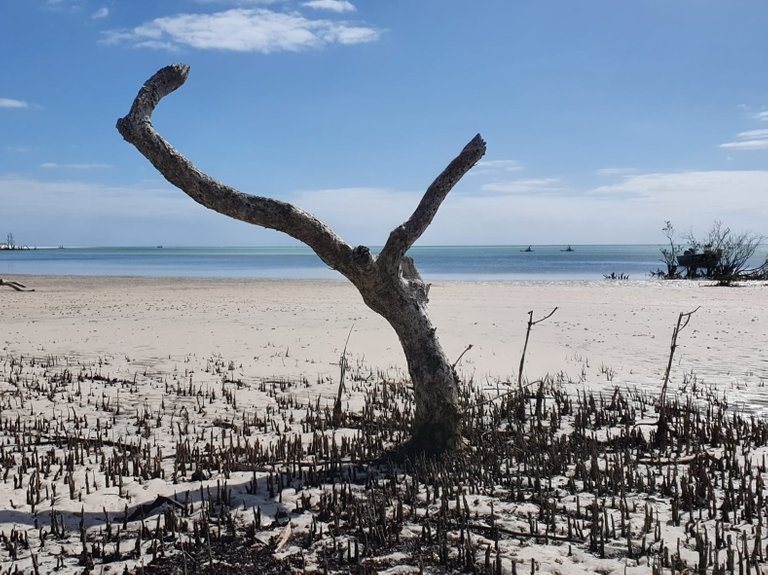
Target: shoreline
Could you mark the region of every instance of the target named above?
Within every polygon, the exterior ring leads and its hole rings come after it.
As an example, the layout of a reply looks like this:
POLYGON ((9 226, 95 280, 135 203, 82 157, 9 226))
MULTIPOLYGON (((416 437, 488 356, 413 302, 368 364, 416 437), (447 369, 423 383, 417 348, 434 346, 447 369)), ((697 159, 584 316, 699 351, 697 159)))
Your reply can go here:
MULTIPOLYGON (((330 269, 306 246, 287 247, 204 247, 82 248, 43 250, 0 258, 0 275, 113 275, 117 276, 257 278, 288 279, 298 278, 317 279, 341 279, 341 275, 330 269)), ((415 246, 409 253, 426 281, 448 281, 589 280, 602 280, 606 275, 629 276, 634 279, 644 279, 661 265, 658 245, 611 245, 575 246, 574 253, 564 253, 563 246, 537 246, 533 253, 526 253, 518 246, 415 246)))
MULTIPOLYGON (((679 339, 672 374, 672 385, 681 384, 685 373, 728 393, 732 399, 751 404, 758 413, 768 413, 768 394, 762 386, 768 375, 768 365, 763 358, 762 342, 768 341, 768 309, 762 306, 767 288, 763 283, 733 288, 710 287, 698 282, 579 280, 533 281, 435 281, 430 292, 429 312, 448 358, 458 358, 468 345, 474 346, 456 367, 462 377, 484 382, 515 381, 530 309, 535 320, 558 306, 555 316, 536 326, 531 333, 524 376, 530 380, 560 374, 575 384, 610 390, 616 385, 658 389, 668 357, 671 336, 678 314, 701 307, 679 339)), ((88 276, 18 276, 13 277, 37 291, 29 293, 0 291, 1 348, 4 354, 42 354, 91 356, 125 356, 162 371, 190 354, 200 357, 215 354, 243 365, 244 372, 257 376, 301 376, 312 380, 338 376, 338 360, 348 336, 350 357, 362 368, 390 370, 401 377, 406 373, 405 360, 395 334, 386 321, 367 308, 353 286, 346 281, 88 276)))

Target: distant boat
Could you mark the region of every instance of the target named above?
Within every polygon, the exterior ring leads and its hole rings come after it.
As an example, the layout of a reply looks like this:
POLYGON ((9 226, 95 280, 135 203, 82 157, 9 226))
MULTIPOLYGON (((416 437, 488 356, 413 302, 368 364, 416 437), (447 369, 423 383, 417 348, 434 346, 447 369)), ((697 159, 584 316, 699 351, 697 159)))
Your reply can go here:
POLYGON ((572 247, 571 245, 568 245, 566 249, 560 251, 567 252, 571 252, 575 251, 572 247))
POLYGON ((519 251, 524 252, 532 252, 535 250, 533 250, 531 245, 530 245, 525 249, 519 251))
POLYGON ((156 245, 157 249, 162 249, 163 247, 163 245, 157 245, 157 247, 156 245))

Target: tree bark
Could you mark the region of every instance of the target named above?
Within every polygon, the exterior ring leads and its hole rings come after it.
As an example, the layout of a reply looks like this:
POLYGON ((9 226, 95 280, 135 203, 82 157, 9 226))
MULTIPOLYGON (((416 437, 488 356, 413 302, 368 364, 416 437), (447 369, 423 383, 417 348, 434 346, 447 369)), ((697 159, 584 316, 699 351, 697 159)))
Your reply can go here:
POLYGON ((411 258, 404 257, 398 273, 393 275, 383 267, 379 267, 377 281, 357 286, 366 304, 386 319, 396 332, 406 357, 410 377, 413 384, 415 409, 411 443, 410 447, 416 452, 437 453, 454 449, 458 446, 461 435, 461 420, 458 408, 458 377, 441 346, 434 327, 427 314, 427 287, 416 271, 411 258))
POLYGON ((146 82, 135 99, 128 115, 118 120, 117 127, 124 139, 135 146, 167 180, 203 206, 236 219, 283 232, 305 243, 330 267, 340 272, 354 284, 369 307, 387 320, 396 332, 403 348, 414 389, 415 409, 411 446, 420 452, 437 453, 452 449, 458 445, 461 433, 461 421, 458 405, 458 378, 441 347, 426 310, 428 288, 419 275, 412 260, 405 254, 429 226, 446 196, 463 175, 473 167, 485 153, 485 143, 479 135, 474 137, 428 188, 411 217, 392 231, 381 253, 376 258, 366 246, 351 247, 321 221, 292 204, 266 197, 244 194, 211 178, 199 170, 156 132, 151 122, 151 115, 160 100, 184 84, 190 69, 185 65, 172 65, 161 69, 146 82))

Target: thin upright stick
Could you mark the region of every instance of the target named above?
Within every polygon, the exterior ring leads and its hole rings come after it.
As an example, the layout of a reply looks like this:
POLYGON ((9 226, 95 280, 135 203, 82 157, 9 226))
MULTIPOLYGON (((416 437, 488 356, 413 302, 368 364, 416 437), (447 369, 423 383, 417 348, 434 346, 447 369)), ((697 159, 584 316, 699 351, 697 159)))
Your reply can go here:
POLYGON ((521 392, 522 390, 522 379, 526 352, 531 330, 533 326, 544 321, 552 316, 557 311, 558 307, 555 307, 549 314, 533 322, 533 309, 528 312, 529 317, 527 325, 527 330, 519 366, 518 381, 518 386, 521 392))
POLYGON ((459 356, 456 361, 452 364, 451 368, 455 369, 465 354, 473 348, 473 344, 469 344, 465 349, 459 356))
POLYGON ((340 378, 337 396, 334 408, 333 417, 335 426, 339 426, 341 418, 341 406, 344 387, 345 374, 347 366, 347 361, 346 357, 347 347, 354 327, 354 323, 350 329, 343 351, 343 352, 340 358, 340 378))
POLYGON ((671 342, 669 355, 662 386, 659 403, 659 420, 657 426, 657 445, 663 446, 666 442, 666 438, 668 429, 666 397, 671 369, 675 352, 677 347, 677 339, 679 334, 689 323, 692 315, 698 311, 701 306, 699 306, 692 311, 679 313, 676 325, 673 331, 671 342))

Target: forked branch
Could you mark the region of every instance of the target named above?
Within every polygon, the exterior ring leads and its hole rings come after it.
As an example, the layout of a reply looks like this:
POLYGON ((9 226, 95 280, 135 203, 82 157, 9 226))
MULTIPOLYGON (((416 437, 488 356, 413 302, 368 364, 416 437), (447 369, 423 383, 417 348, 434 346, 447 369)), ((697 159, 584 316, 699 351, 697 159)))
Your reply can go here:
POLYGON ((681 312, 678 317, 676 325, 673 331, 670 347, 670 351, 662 385, 659 402, 659 419, 657 423, 657 430, 655 442, 657 446, 662 447, 666 445, 668 433, 668 419, 667 414, 668 410, 666 398, 671 369, 675 352, 677 347, 677 340, 681 331, 686 328, 690 321, 692 315, 700 309, 700 305, 697 308, 689 312, 681 312))
POLYGON ((443 171, 428 188, 419 204, 409 219, 391 232, 387 241, 378 258, 379 264, 388 270, 396 269, 404 255, 425 231, 431 223, 444 199, 460 179, 482 158, 486 150, 486 143, 478 133, 463 149, 460 153, 443 171))
MULTIPOLYGON (((379 260, 364 246, 351 247, 314 216, 288 203, 269 198, 244 194, 211 178, 199 170, 155 131, 151 119, 154 110, 162 99, 184 84, 189 74, 189 66, 173 65, 161 69, 146 82, 137 95, 128 115, 117 122, 118 131, 147 158, 167 180, 200 204, 235 219, 283 232, 308 245, 324 262, 344 275, 355 285, 367 305, 385 318, 396 331, 406 356, 414 390, 413 448, 426 453, 437 453, 454 449, 460 444, 461 424, 458 408, 458 385, 456 373, 446 358, 425 309, 428 290, 412 262, 405 253, 431 223, 440 205, 455 184, 485 153, 485 143, 478 134, 437 178, 427 190, 410 219, 391 233, 379 260)), ((341 420, 341 394, 334 408, 336 422, 341 420)), ((347 361, 342 357, 340 383, 343 379, 347 361)), ((343 393, 343 383, 338 389, 343 393)))
MULTIPOLYGON (((167 180, 203 206, 238 220, 283 232, 308 245, 324 262, 357 284, 356 280, 369 271, 374 259, 363 245, 354 250, 326 225, 311 214, 289 203, 266 197, 245 194, 210 177, 198 169, 155 130, 151 121, 154 110, 161 100, 184 84, 189 74, 189 65, 177 64, 161 68, 143 85, 135 99, 127 116, 118 120, 117 127, 124 139, 135 146, 167 180)), ((478 134, 431 184, 410 219, 391 232, 379 259, 379 267, 388 273, 397 274, 404 254, 423 233, 432 221, 443 200, 464 174, 476 164, 485 152, 485 143, 478 134)))
POLYGON ((532 327, 550 318, 557 311, 558 307, 556 306, 547 315, 542 317, 535 321, 533 319, 533 309, 528 312, 529 320, 528 318, 527 327, 524 345, 519 365, 518 380, 518 388, 521 392, 523 388, 522 383, 526 351, 532 327))

